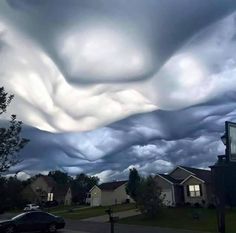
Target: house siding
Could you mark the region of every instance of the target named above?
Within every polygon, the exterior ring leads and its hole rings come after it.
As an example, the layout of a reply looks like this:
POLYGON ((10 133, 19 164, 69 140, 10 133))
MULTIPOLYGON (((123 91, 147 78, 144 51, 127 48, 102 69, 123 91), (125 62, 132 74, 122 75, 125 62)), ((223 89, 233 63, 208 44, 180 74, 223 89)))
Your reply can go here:
POLYGON ((69 188, 65 196, 64 204, 67 205, 71 205, 72 201, 72 196, 71 189, 69 188))
POLYGON ((203 201, 205 201, 205 203, 208 203, 206 188, 206 187, 205 183, 204 183, 197 179, 193 177, 189 178, 183 185, 184 185, 184 191, 185 203, 195 204, 196 203, 202 204, 203 201), (188 189, 187 191, 188 185, 201 185, 202 193, 203 194, 199 197, 192 197, 188 196, 188 189))
POLYGON ((126 184, 124 184, 122 185, 113 191, 105 191, 103 190, 102 192, 101 205, 104 206, 120 204, 125 203, 128 198, 129 198, 127 194, 126 193, 126 184))
POLYGON ((115 203, 115 196, 113 191, 102 191, 101 198, 101 205, 103 206, 114 205, 115 203))
POLYGON ((158 176, 155 177, 155 178, 158 185, 161 189, 171 189, 172 188, 172 184, 162 178, 158 176))
POLYGON ((96 186, 90 191, 91 195, 90 204, 91 206, 95 206, 98 205, 98 206, 102 205, 102 200, 101 202, 102 197, 102 193, 100 189, 96 186))
POLYGON ((118 202, 115 204, 121 204, 126 202, 128 198, 129 199, 131 198, 127 195, 126 190, 126 185, 128 184, 124 184, 122 185, 115 190, 115 198, 116 196, 115 202, 118 202))
POLYGON ((161 195, 163 196, 165 195, 163 202, 164 205, 169 206, 174 206, 175 204, 175 197, 174 188, 173 184, 172 184, 163 178, 159 176, 156 176, 155 179, 157 183, 158 187, 160 187, 161 191, 161 195))

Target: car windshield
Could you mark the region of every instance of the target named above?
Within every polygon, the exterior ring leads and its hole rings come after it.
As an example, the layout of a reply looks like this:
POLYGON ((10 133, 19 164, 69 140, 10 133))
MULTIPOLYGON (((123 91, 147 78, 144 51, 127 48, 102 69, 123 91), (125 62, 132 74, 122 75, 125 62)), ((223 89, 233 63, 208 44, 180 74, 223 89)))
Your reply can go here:
POLYGON ((21 218, 22 217, 26 215, 26 213, 21 213, 23 214, 20 214, 12 218, 12 220, 16 220, 21 218))

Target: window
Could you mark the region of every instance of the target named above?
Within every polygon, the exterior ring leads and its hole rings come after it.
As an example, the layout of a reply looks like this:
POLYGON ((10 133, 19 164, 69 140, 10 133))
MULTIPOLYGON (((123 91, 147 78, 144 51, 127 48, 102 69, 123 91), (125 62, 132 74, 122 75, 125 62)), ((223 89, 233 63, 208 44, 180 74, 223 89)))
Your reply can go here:
POLYGON ((49 221, 53 219, 53 216, 50 215, 46 213, 41 212, 43 213, 37 212, 36 214, 35 212, 34 218, 38 221, 49 221))
POLYGON ((200 197, 201 196, 200 185, 189 185, 188 188, 189 196, 192 197, 200 197))
POLYGON ((47 201, 53 201, 53 193, 48 193, 48 196, 47 201))

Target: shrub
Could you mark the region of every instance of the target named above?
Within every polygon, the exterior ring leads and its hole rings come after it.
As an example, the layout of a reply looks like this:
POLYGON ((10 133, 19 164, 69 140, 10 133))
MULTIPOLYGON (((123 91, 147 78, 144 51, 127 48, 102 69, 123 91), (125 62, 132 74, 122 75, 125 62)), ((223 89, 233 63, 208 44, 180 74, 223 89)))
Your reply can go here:
POLYGON ((193 207, 196 208, 201 208, 203 206, 199 203, 197 202, 195 203, 194 203, 193 207))
POLYGON ((152 218, 156 216, 160 212, 160 208, 163 204, 163 197, 161 197, 161 191, 157 184, 156 180, 151 176, 141 180, 138 190, 137 195, 137 205, 141 212, 145 215, 152 218))

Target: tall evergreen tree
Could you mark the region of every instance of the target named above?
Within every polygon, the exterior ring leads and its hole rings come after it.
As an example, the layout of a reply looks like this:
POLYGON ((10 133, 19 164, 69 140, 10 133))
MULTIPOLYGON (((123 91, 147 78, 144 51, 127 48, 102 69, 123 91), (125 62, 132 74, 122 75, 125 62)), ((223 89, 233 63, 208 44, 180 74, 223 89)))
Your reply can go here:
POLYGON ((134 168, 130 169, 130 170, 128 183, 126 189, 127 194, 134 200, 136 201, 137 199, 137 195, 140 182, 141 179, 139 174, 136 168, 134 168))
MULTIPOLYGON (((21 121, 17 121, 16 116, 17 115, 11 115, 11 119, 8 124, 8 125, 0 128, 0 174, 9 170, 10 167, 15 165, 20 161, 18 152, 29 142, 29 140, 21 137, 22 123, 21 121)), ((3 87, 0 87, 0 115, 6 112, 6 110, 8 106, 12 100, 14 96, 7 93, 3 87)))

